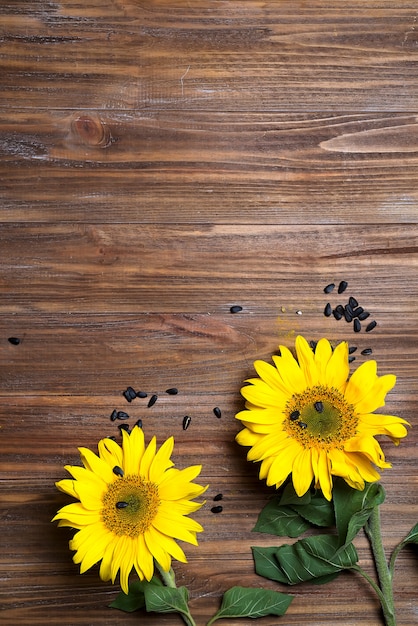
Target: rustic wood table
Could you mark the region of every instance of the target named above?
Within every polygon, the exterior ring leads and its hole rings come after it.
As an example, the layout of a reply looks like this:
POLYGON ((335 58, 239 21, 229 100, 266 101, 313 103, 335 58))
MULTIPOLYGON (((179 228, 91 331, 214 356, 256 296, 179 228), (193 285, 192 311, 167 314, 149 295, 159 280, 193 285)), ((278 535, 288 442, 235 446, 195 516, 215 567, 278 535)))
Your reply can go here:
MULTIPOLYGON (((114 409, 129 411, 131 421, 142 418, 146 438, 175 436, 175 465, 204 464, 200 482, 209 483, 206 505, 193 516, 205 527, 198 547, 186 546, 189 564, 174 564, 178 580, 190 589, 192 611, 200 626, 218 609, 222 592, 233 584, 291 591, 296 596, 284 618, 225 620, 224 624, 380 625, 379 601, 355 574, 344 573, 325 587, 306 583, 289 589, 255 575, 250 546, 272 544, 272 537, 251 532, 260 510, 272 495, 233 438, 241 427, 233 415, 243 407, 239 390, 257 358, 269 360, 279 343, 292 346, 297 333, 315 341, 323 336, 359 347, 353 367, 366 359, 359 351, 371 347, 381 373, 395 373, 399 379, 383 410, 406 418, 414 427, 399 447, 382 443, 393 468, 382 473, 387 499, 382 508, 384 541, 388 552, 417 521, 418 293, 418 11, 411 0, 298 0, 84 0, 5 0, 1 3, 0 148, 1 188, 0 362, 2 501, 1 529, 2 599, 1 623, 13 625, 63 625, 182 624, 179 616, 120 612, 107 608, 120 587, 100 581, 97 566, 80 576, 67 545, 72 533, 49 522, 57 510, 70 500, 53 485, 65 476, 64 465, 78 463, 77 446, 95 447, 99 438, 120 433, 109 417, 114 409), (325 284, 342 281, 379 324, 372 333, 354 333, 351 325, 322 314, 328 298, 334 307, 343 296, 323 294, 325 284), (152 409, 139 399, 128 405, 122 394, 127 385, 159 395, 152 409), (222 514, 211 513, 215 494, 223 493, 222 514), (180 390, 175 397, 163 392, 174 385, 180 390), (193 418, 187 431, 182 426, 185 414, 193 418), (215 405, 222 409, 221 419, 212 414, 215 405), (241 305, 242 311, 231 315, 232 305, 241 305)), ((410 546, 399 557, 395 583, 398 626, 418 623, 417 552, 410 546)), ((360 534, 356 541, 362 567, 375 576, 366 538, 360 534)))

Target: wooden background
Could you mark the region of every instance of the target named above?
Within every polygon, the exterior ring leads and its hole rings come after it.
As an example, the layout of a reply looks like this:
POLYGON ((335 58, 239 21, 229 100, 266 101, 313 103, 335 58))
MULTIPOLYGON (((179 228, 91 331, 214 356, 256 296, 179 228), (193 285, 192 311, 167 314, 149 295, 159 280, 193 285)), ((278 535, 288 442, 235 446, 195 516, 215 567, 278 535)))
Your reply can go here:
MULTIPOLYGON (((0 362, 2 501, 1 530, 1 623, 17 625, 63 625, 182 624, 176 615, 125 614, 106 608, 119 588, 100 581, 96 567, 80 577, 67 546, 72 533, 49 522, 68 498, 55 490, 54 482, 66 476, 63 465, 78 462, 77 445, 94 447, 101 437, 119 433, 108 417, 114 408, 130 412, 131 422, 142 417, 147 440, 155 433, 159 442, 174 434, 176 466, 203 463, 201 481, 210 483, 206 506, 194 516, 205 526, 198 548, 186 547, 190 564, 175 566, 179 583, 189 586, 191 607, 199 626, 217 610, 222 592, 234 584, 290 591, 254 574, 250 545, 272 545, 272 537, 251 533, 259 511, 272 495, 233 440, 240 427, 233 415, 243 406, 238 391, 257 357, 268 359, 279 343, 291 346, 298 332, 311 339, 347 340, 358 348, 353 366, 363 361, 360 350, 371 346, 381 374, 394 372, 399 378, 384 410, 407 418, 415 427, 398 449, 386 440, 383 447, 394 468, 382 475, 388 501, 382 506, 384 539, 388 552, 417 521, 418 291, 418 9, 412 0, 287 1, 227 0, 2 0, 0 8, 0 152, 1 186, 0 362), (373 332, 354 334, 351 325, 323 316, 323 305, 347 300, 335 293, 328 299, 322 287, 340 279, 379 324, 373 332), (129 406, 121 394, 127 385, 160 395, 154 408, 137 399, 129 406), (222 514, 211 514, 213 496, 224 493, 222 514), (180 388, 175 398, 163 393, 171 385, 180 388), (193 418, 185 432, 181 421, 187 413, 193 418), (228 309, 238 303, 244 310, 233 316, 228 309), (211 412, 216 405, 222 409, 221 420, 211 412), (22 339, 17 347, 7 341, 12 336, 22 339)), ((344 574, 327 586, 303 585, 290 589, 296 596, 285 618, 224 621, 228 624, 379 625, 380 615, 376 598, 356 575, 344 574)), ((417 554, 411 547, 400 554, 395 582, 399 626, 418 623, 417 554)), ((374 575, 366 540, 361 535, 356 542, 362 565, 374 575)))

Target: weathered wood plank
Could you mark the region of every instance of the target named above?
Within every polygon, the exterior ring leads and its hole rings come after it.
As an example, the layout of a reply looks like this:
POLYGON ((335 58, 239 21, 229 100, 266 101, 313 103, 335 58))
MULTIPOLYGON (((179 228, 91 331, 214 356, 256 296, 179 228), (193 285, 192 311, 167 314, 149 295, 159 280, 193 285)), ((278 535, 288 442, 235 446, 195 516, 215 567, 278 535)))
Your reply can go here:
POLYGON ((389 114, 316 115, 256 113, 247 114, 189 112, 186 117, 182 112, 112 112, 53 110, 33 112, 4 111, 0 123, 0 175, 4 181, 0 194, 2 202, 1 221, 50 221, 203 223, 334 223, 339 224, 366 223, 416 222, 418 211, 418 126, 415 115, 389 114))
POLYGON ((90 0, 81 4, 66 0, 58 4, 27 0, 17 3, 2 2, 1 14, 5 32, 0 46, 3 62, 0 103, 7 106, 127 109, 235 110, 306 111, 364 110, 373 111, 410 111, 416 108, 418 86, 413 68, 417 58, 416 6, 409 1, 363 2, 356 0, 337 5, 329 0, 312 2, 240 0, 224 2, 202 1, 191 3, 184 0, 151 2, 90 0))
POLYGON ((251 225, 239 227, 231 225, 178 226, 172 225, 82 225, 60 224, 47 225, 5 224, 0 229, 2 264, 0 313, 25 312, 61 313, 122 312, 214 313, 239 303, 253 313, 268 309, 273 313, 281 306, 309 311, 312 290, 305 287, 316 281, 317 291, 330 280, 353 279, 360 300, 372 311, 414 312, 417 298, 416 272, 418 257, 417 225, 376 225, 369 229, 359 226, 273 226, 251 225))

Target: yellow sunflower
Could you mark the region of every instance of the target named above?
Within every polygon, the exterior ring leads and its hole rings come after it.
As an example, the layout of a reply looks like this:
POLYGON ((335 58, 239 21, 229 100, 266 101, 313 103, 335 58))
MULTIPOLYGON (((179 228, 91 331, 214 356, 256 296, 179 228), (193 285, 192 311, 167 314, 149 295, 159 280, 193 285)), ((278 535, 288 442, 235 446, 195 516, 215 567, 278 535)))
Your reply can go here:
POLYGON ((203 530, 202 525, 186 516, 199 509, 203 504, 190 501, 205 492, 206 488, 192 482, 201 471, 201 466, 192 466, 182 470, 175 469, 170 458, 174 444, 173 436, 166 440, 156 452, 156 437, 145 447, 143 430, 136 426, 129 435, 123 430, 122 448, 110 438, 102 439, 98 445, 99 456, 86 448, 79 448, 83 466, 68 466, 64 468, 74 477, 56 482, 57 488, 79 500, 60 509, 52 521, 59 520, 59 526, 68 526, 79 529, 70 542, 70 549, 75 550, 74 563, 80 563, 80 574, 84 572, 101 560, 99 573, 102 580, 114 582, 119 570, 121 587, 128 594, 128 577, 133 567, 141 580, 150 580, 154 572, 154 559, 164 572, 170 571, 172 557, 182 562, 187 562, 184 552, 177 543, 176 539, 197 545, 196 533, 203 530))
POLYGON ((248 460, 261 462, 259 477, 279 488, 291 473, 296 494, 300 497, 309 489, 313 480, 316 488, 320 488, 327 499, 331 501, 332 487, 332 475, 341 477, 353 488, 363 490, 366 482, 373 482, 381 478, 374 466, 381 468, 390 467, 375 436, 388 435, 396 445, 407 433, 405 425, 409 423, 399 417, 373 413, 380 407, 384 406, 386 393, 394 386, 397 378, 393 375, 377 376, 377 363, 373 360, 365 361, 349 378, 348 343, 342 342, 333 350, 328 340, 321 338, 314 351, 301 335, 296 340, 296 360, 288 348, 280 345, 280 356, 272 356, 274 366, 260 360, 253 363, 259 378, 248 379, 249 384, 240 390, 246 401, 246 409, 235 415, 246 427, 235 437, 239 444, 251 447, 247 456, 248 460))

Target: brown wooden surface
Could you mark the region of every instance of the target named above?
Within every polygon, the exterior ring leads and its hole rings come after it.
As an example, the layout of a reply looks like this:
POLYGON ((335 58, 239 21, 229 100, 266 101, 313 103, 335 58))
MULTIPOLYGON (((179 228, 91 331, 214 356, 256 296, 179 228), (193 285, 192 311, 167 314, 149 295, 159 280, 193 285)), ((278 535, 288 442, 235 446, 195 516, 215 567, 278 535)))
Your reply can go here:
MULTIPOLYGON (((418 9, 410 0, 327 1, 105 0, 72 1, 4 0, 0 7, 0 199, 0 359, 2 506, 0 538, 2 578, 0 623, 18 625, 181 624, 176 616, 124 614, 107 608, 119 588, 99 581, 97 567, 80 577, 67 545, 71 533, 50 523, 53 514, 70 499, 57 492, 53 483, 65 476, 63 464, 78 462, 77 445, 95 447, 98 438, 118 432, 108 418, 114 408, 129 410, 132 420, 142 417, 146 438, 176 436, 175 464, 203 463, 202 482, 209 483, 206 506, 195 515, 205 528, 198 548, 186 547, 189 565, 175 564, 179 582, 188 586, 197 626, 203 626, 218 607, 222 591, 235 584, 289 590, 255 575, 250 546, 272 544, 272 537, 251 533, 259 511, 273 493, 257 480, 257 467, 246 463, 244 450, 233 442, 239 426, 233 416, 242 406, 239 389, 256 358, 268 358, 280 342, 290 346, 298 332, 310 339, 346 340, 360 349, 372 347, 381 373, 397 373, 398 381, 385 410, 405 417, 414 427, 398 449, 385 441, 384 449, 394 468, 382 474, 388 501, 382 506, 384 541, 389 552, 418 519, 417 493, 418 319, 418 9), (343 296, 324 296, 325 283, 342 280, 379 323, 373 333, 355 335, 348 324, 323 317, 324 304, 343 300, 343 296), (160 395, 154 408, 139 400, 128 406, 121 394, 128 384, 160 395), (223 492, 223 513, 211 514, 212 497, 223 492), (165 388, 177 385, 179 396, 166 396, 165 388), (183 432, 182 418, 190 413, 192 425, 183 432), (244 307, 236 316, 228 311, 233 303, 244 307), (9 336, 21 337, 18 347, 7 342, 9 336), (214 406, 222 407, 221 420, 212 415, 214 406)), ((344 574, 327 586, 304 585, 290 589, 296 596, 285 618, 225 621, 229 624, 379 625, 378 601, 356 575, 344 574)), ((398 626, 414 625, 418 619, 416 550, 407 548, 399 557, 395 580, 398 626)), ((356 540, 362 566, 374 575, 366 539, 356 540)))

